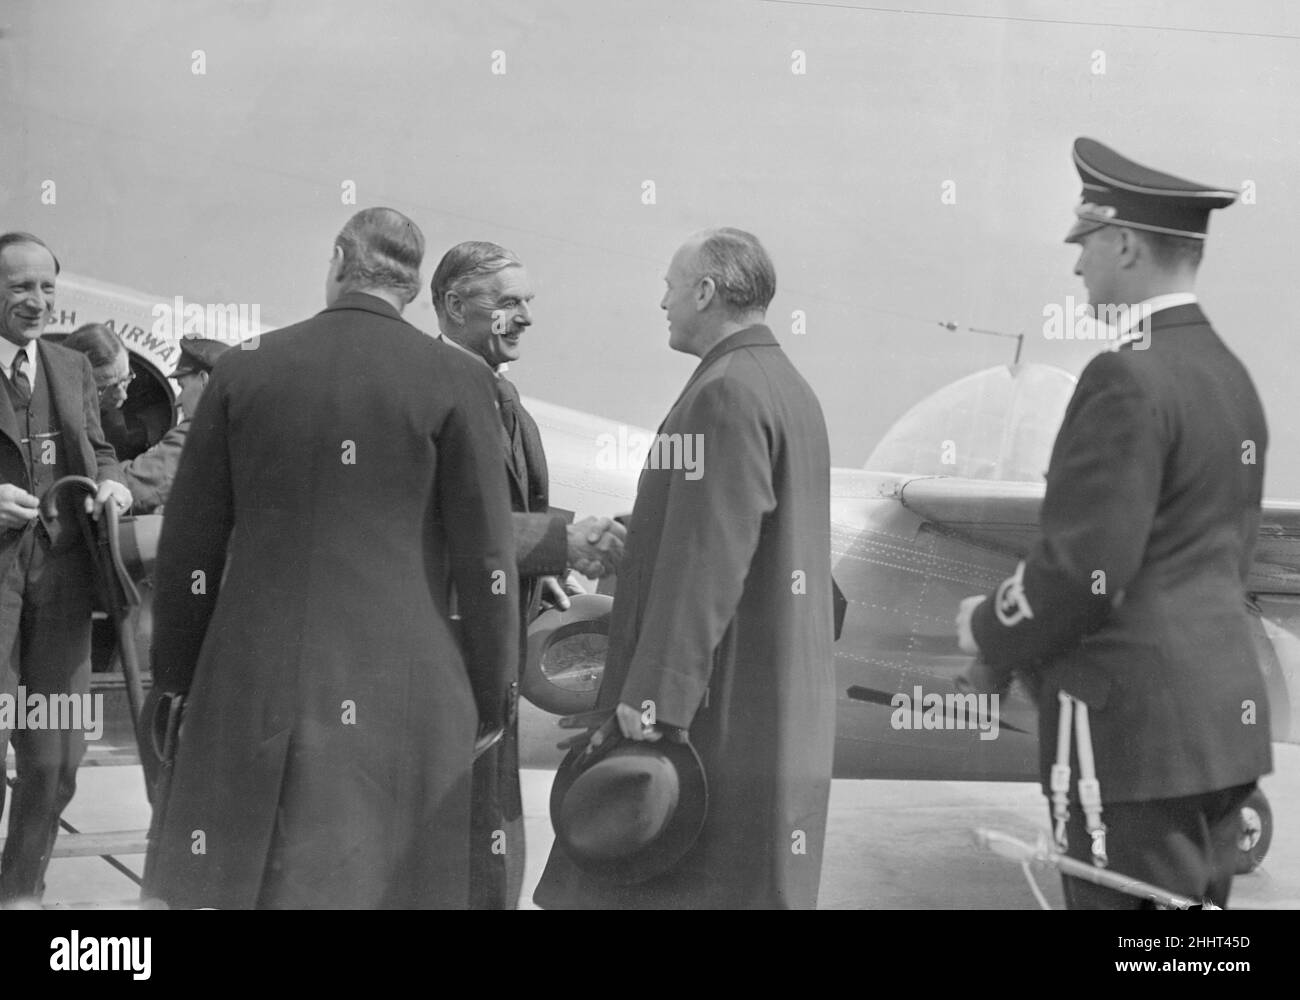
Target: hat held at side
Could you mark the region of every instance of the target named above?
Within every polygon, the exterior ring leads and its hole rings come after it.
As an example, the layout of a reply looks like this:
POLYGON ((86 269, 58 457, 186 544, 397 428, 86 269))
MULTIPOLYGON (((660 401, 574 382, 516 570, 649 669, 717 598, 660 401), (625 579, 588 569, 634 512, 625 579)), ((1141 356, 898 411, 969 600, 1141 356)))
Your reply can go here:
POLYGON ((701 761, 684 731, 668 729, 658 742, 634 742, 621 739, 612 723, 601 728, 606 735, 600 747, 581 746, 571 749, 557 772, 550 797, 550 813, 557 843, 574 865, 593 877, 617 886, 643 883, 673 868, 689 850, 700 833, 707 811, 707 782, 701 761))

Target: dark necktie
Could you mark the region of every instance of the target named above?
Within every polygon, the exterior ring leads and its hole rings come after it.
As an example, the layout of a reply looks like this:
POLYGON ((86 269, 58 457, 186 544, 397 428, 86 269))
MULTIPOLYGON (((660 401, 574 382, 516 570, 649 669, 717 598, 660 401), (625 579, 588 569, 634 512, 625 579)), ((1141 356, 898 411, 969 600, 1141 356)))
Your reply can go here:
POLYGON ((13 362, 11 383, 24 404, 29 403, 31 398, 31 384, 25 366, 28 359, 25 350, 20 349, 16 355, 13 362))
POLYGON ((497 393, 501 417, 508 444, 508 455, 511 466, 521 482, 528 483, 528 466, 519 425, 519 416, 520 398, 517 390, 510 381, 503 376, 498 376, 496 380, 497 393))

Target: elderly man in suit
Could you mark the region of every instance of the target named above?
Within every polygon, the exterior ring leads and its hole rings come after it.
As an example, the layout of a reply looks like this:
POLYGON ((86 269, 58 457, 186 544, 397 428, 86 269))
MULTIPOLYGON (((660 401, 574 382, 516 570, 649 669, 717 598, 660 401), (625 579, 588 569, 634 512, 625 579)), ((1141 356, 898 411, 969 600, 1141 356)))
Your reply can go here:
MULTIPOLYGON (((992 595, 965 599, 957 621, 961 646, 982 658, 967 683, 996 690, 1017 670, 1037 694, 1040 711, 1039 745, 1044 789, 1051 797, 1057 845, 1074 857, 1191 898, 1226 904, 1234 868, 1239 808, 1271 765, 1267 693, 1252 641, 1244 587, 1259 524, 1267 430, 1260 402, 1247 370, 1214 331, 1197 301, 1193 286, 1212 210, 1232 204, 1237 193, 1157 172, 1127 159, 1093 139, 1080 138, 1073 150, 1084 193, 1066 242, 1081 245, 1075 273, 1082 277, 1097 317, 1117 323, 1118 349, 1099 354, 1083 371, 1055 442, 1041 514, 1041 541, 992 595)), ((1068 876, 1063 885, 1070 908, 1137 908, 1138 898, 1068 876)))
MULTIPOLYGON (((89 691, 91 618, 93 585, 91 559, 79 534, 51 531, 38 516, 38 499, 56 480, 69 475, 88 476, 100 483, 93 507, 96 518, 106 501, 125 511, 132 502, 114 456, 101 431, 97 388, 89 361, 76 352, 38 340, 51 315, 60 263, 37 236, 17 232, 0 235, 0 367, 4 377, 0 398, 0 658, 3 696, 13 706, 20 688, 30 695, 85 694, 89 691)), ((74 794, 77 768, 85 749, 83 731, 27 728, 0 732, 0 755, 12 740, 17 773, 0 873, 0 905, 40 896, 61 813, 74 794)))
MULTIPOLYGON (((538 428, 506 374, 506 367, 519 359, 521 338, 531 325, 532 290, 526 270, 516 254, 491 242, 474 241, 457 244, 442 257, 432 278, 431 291, 442 339, 493 373, 502 425, 503 453, 511 490, 514 536, 522 585, 520 598, 521 658, 527 656, 526 628, 545 602, 568 608, 567 586, 558 579, 571 566, 592 579, 616 571, 626 529, 607 518, 590 517, 570 525, 568 515, 550 510, 547 462, 538 428)), ((517 723, 512 719, 501 742, 475 761, 471 840, 471 909, 515 909, 523 881, 525 850, 518 758, 517 723)))
POLYGON ((819 402, 762 320, 775 291, 775 272, 767 253, 753 234, 726 227, 697 234, 672 259, 661 306, 667 314, 671 348, 700 357, 699 364, 663 423, 641 475, 611 619, 608 654, 597 705, 615 713, 623 739, 657 741, 665 727, 688 731, 708 778, 708 808, 701 833, 684 857, 665 873, 633 886, 615 885, 582 870, 559 849, 553 849, 534 899, 545 908, 813 908, 817 899, 832 765, 835 719, 829 508, 830 463, 827 435, 819 402))
POLYGON ((163 692, 188 692, 169 795, 158 803, 144 891, 174 906, 236 908, 464 908, 467 904, 470 768, 477 735, 504 727, 510 683, 518 653, 517 586, 507 490, 489 372, 401 320, 401 311, 417 293, 424 241, 416 225, 392 209, 367 209, 351 218, 337 238, 326 281, 326 309, 315 317, 261 338, 255 350, 230 350, 218 360, 194 418, 168 505, 156 569, 154 684, 163 692))

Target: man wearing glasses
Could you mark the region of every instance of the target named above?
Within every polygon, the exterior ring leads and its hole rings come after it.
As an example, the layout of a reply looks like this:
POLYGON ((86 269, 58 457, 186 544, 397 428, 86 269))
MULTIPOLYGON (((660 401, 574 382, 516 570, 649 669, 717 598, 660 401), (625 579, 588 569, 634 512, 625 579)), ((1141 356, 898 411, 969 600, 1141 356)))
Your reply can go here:
POLYGON ((120 409, 127 397, 129 385, 134 381, 135 375, 130 369, 128 356, 124 349, 111 372, 105 374, 95 373, 96 382, 101 401, 106 404, 120 409))
POLYGON ((122 411, 134 375, 130 367, 128 351, 114 332, 103 324, 93 323, 81 326, 64 340, 62 346, 83 353, 91 364, 98 395, 101 427, 105 438, 113 448, 119 460, 136 457, 148 447, 149 442, 144 427, 132 428, 127 422, 122 411))

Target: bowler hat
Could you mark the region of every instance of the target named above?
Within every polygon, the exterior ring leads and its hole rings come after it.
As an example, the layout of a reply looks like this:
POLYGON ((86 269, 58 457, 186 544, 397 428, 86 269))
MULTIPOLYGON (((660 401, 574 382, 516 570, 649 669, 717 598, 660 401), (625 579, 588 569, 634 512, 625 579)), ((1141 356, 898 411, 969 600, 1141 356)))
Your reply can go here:
POLYGON ((550 798, 550 812, 556 843, 575 866, 596 879, 616 885, 632 885, 650 880, 674 867, 695 843, 707 813, 707 783, 701 760, 683 730, 669 730, 656 742, 627 741, 607 724, 608 735, 599 747, 573 747, 557 771, 550 798))

